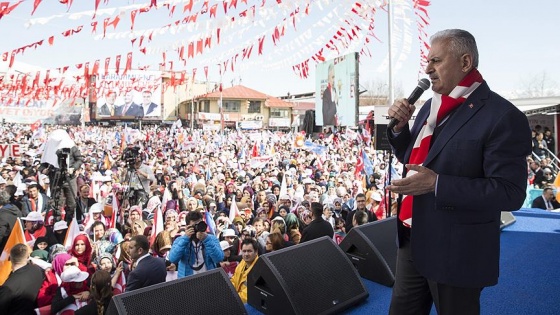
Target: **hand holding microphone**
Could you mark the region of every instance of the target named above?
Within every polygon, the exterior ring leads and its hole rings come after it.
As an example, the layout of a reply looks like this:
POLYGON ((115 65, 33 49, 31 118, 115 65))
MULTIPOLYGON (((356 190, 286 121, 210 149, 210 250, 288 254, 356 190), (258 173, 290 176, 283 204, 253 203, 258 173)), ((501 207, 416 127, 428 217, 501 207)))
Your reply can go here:
POLYGON ((392 129, 397 126, 397 132, 400 131, 409 120, 414 112, 415 108, 414 104, 419 98, 423 93, 426 90, 430 87, 430 83, 428 79, 424 78, 419 81, 417 86, 410 95, 407 99, 397 100, 394 103, 388 110, 388 115, 392 117, 386 129, 392 129))

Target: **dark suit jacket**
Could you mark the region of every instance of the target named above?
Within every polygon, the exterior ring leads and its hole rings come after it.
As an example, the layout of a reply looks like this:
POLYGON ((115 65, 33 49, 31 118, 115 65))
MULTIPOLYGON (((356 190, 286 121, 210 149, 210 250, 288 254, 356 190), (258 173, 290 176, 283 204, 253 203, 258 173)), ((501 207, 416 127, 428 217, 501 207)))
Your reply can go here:
POLYGON ((124 109, 125 105, 121 105, 116 107, 115 110, 115 116, 128 116, 139 117, 143 117, 144 114, 143 109, 141 106, 135 103, 132 103, 126 111, 125 113, 122 113, 123 109, 124 109))
MULTIPOLYGON (((412 226, 410 243, 415 267, 424 277, 437 282, 460 287, 482 287, 495 285, 498 279, 499 267, 501 211, 518 210, 524 202, 527 182, 527 165, 526 158, 531 152, 531 134, 527 117, 509 102, 490 90, 484 81, 450 117, 433 143, 423 165, 439 174, 437 184, 437 198, 434 192, 414 197, 412 226)), ((431 99, 421 108, 411 129, 405 128, 396 137, 391 133, 388 138, 400 162, 407 163, 416 137, 429 114, 431 99)), ((402 243, 406 228, 398 221, 399 242, 402 243)))
MULTIPOLYGON (((31 201, 28 196, 24 196, 22 199, 22 214, 23 216, 27 216, 32 210, 32 208, 31 201)), ((45 213, 48 211, 49 207, 49 197, 45 194, 39 193, 40 197, 38 198, 42 198, 42 204, 41 209, 35 209, 40 213, 45 213)))
MULTIPOLYGON (((158 105, 152 102, 152 103, 149 104, 148 109, 145 114, 145 115, 149 115, 155 110, 158 108, 158 105)), ((142 109, 144 108, 141 105, 142 109)))
MULTIPOLYGON (((96 113, 100 116, 110 116, 112 115, 108 105, 107 104, 103 104, 100 108, 99 106, 98 113, 96 113)), ((115 109, 116 111, 116 108, 115 109)))
MULTIPOLYGON (((543 196, 538 196, 540 197, 535 198, 532 203, 532 208, 544 209, 545 210, 547 209, 544 198, 543 196)), ((554 209, 556 209, 560 208, 560 203, 554 199, 551 202, 552 205, 554 209)))
POLYGON ((328 87, 324 90, 323 94, 322 101, 323 126, 332 125, 336 124, 335 123, 335 118, 337 114, 337 108, 335 103, 334 100, 331 89, 330 90, 328 87))
POLYGON ((329 236, 331 239, 334 235, 334 231, 332 225, 321 217, 313 220, 303 231, 302 236, 300 242, 301 243, 322 237, 323 236, 329 236))
POLYGON ((5 314, 35 314, 34 310, 37 306, 37 296, 43 282, 44 276, 43 270, 39 267, 30 263, 25 266, 11 273, 8 278, 0 288, 0 313, 5 314))
POLYGON ((126 288, 126 292, 141 288, 160 283, 165 282, 167 274, 165 261, 161 258, 155 257, 149 255, 141 260, 138 264, 135 269, 130 272, 127 279, 126 288))

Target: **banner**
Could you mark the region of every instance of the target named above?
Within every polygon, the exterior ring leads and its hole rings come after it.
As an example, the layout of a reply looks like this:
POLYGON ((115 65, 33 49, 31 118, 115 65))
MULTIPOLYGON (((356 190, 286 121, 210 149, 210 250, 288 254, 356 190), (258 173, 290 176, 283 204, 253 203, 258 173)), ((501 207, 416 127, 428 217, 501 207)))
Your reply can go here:
POLYGON ((21 145, 16 143, 14 144, 0 144, 0 158, 14 157, 19 157, 22 155, 21 152, 21 145))

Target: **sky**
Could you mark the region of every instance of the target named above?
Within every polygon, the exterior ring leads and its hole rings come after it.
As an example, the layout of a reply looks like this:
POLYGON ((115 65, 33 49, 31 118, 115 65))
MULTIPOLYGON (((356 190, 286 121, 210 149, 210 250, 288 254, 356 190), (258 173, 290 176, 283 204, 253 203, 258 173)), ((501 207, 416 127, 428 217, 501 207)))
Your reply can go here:
MULTIPOLYGON (((480 58, 479 70, 492 89, 509 98, 527 96, 530 92, 539 96, 560 95, 560 46, 559 36, 560 24, 557 15, 560 10, 560 1, 546 0, 531 2, 516 0, 497 0, 493 1, 473 0, 462 2, 447 0, 433 0, 428 8, 430 25, 425 29, 429 35, 446 28, 462 28, 472 33, 477 40, 480 58)), ((321 4, 320 9, 313 6, 309 17, 299 22, 295 30, 288 26, 286 34, 275 47, 270 41, 265 42, 263 57, 257 57, 254 49, 249 62, 238 61, 235 71, 228 70, 220 77, 216 64, 232 49, 238 49, 274 24, 276 15, 282 17, 282 11, 269 11, 264 23, 242 24, 222 33, 223 44, 192 60, 184 67, 177 61, 173 70, 186 70, 191 73, 193 67, 198 67, 196 80, 204 80, 203 65, 210 63, 208 81, 222 81, 225 87, 240 84, 273 96, 313 92, 315 88, 315 62, 310 62, 310 75, 304 79, 293 72, 291 65, 303 59, 297 54, 318 47, 310 44, 329 32, 334 17, 331 12, 342 12, 354 2, 343 0, 335 1, 321 0, 311 2, 321 4), (312 30, 312 36, 300 41, 294 38, 312 30)), ((43 25, 24 26, 33 19, 66 13, 66 6, 53 0, 44 0, 32 17, 31 10, 34 0, 25 0, 17 9, 0 19, 0 53, 55 35, 55 43, 51 48, 46 45, 28 50, 15 60, 48 69, 81 63, 119 54, 125 56, 127 51, 135 50, 133 67, 150 64, 153 70, 161 59, 161 50, 209 33, 207 29, 210 22, 201 18, 197 27, 172 34, 159 35, 148 46, 149 53, 145 56, 137 52, 128 39, 97 39, 91 33, 91 17, 83 17, 73 21, 68 15, 53 19, 43 25), (59 33, 84 24, 84 29, 76 35, 64 38, 59 33)), ((418 34, 412 9, 404 9, 405 15, 395 21, 393 48, 393 71, 394 85, 403 97, 413 90, 421 76, 418 34), (404 43, 403 38, 410 39, 410 44, 404 43)), ((364 90, 375 84, 387 85, 389 79, 387 62, 388 56, 388 34, 387 11, 378 10, 375 14, 375 34, 378 39, 366 45, 372 57, 363 54, 360 58, 360 87, 364 90)), ((177 12, 171 18, 163 8, 158 9, 136 17, 135 30, 160 27, 181 17, 177 12)), ((148 0, 139 1, 109 0, 107 5, 102 0, 99 9, 149 3, 148 0)), ((93 9, 93 0, 75 0, 69 14, 93 9)), ((107 33, 125 33, 130 26, 129 14, 124 16, 117 30, 108 29, 107 33)), ((200 6, 203 1, 195 1, 195 8, 200 6)), ((100 24, 106 16, 99 16, 100 24)), ((97 37, 102 33, 98 25, 97 37)), ((210 0, 211 4, 222 2, 210 0)), ((328 59, 336 57, 330 53, 328 59)), ((249 0, 249 3, 263 2, 249 0)))

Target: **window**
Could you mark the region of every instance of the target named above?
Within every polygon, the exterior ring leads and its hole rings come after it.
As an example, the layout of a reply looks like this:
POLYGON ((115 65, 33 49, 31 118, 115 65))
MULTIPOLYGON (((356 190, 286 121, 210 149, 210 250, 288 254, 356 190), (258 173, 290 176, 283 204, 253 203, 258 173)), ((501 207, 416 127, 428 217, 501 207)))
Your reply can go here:
POLYGON ((208 100, 202 100, 204 101, 199 101, 199 112, 203 112, 207 113, 210 112, 210 101, 208 100))
POLYGON ((289 111, 285 109, 270 108, 270 117, 273 118, 285 118, 289 117, 289 111))
POLYGON ((248 112, 249 114, 254 113, 261 113, 261 101, 250 101, 249 104, 248 112))
POLYGON ((223 100, 223 111, 226 112, 240 112, 241 102, 242 101, 236 100, 223 100))

